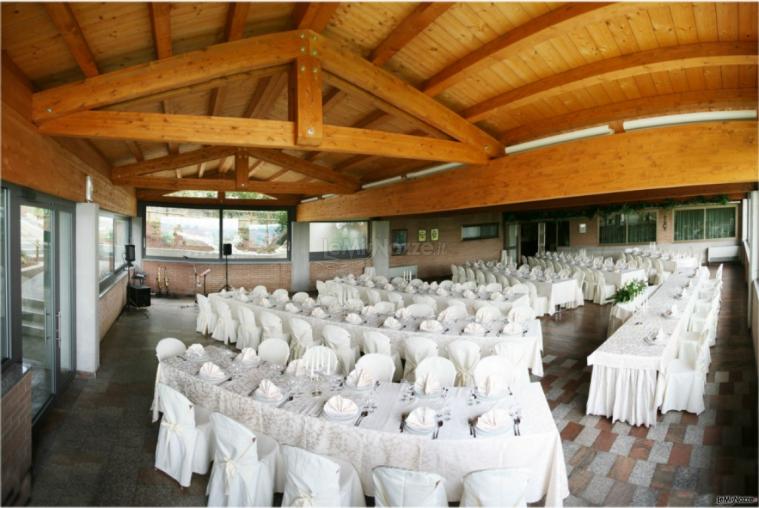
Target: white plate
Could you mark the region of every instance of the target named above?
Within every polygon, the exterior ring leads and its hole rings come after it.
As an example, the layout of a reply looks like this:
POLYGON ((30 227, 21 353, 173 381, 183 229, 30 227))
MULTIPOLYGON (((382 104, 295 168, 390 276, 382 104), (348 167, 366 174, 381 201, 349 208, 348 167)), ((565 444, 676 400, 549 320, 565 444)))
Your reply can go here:
POLYGON ((254 399, 260 402, 267 404, 273 404, 275 405, 281 402, 286 398, 284 394, 283 394, 281 398, 277 400, 268 399, 261 396, 256 392, 254 395, 254 399))

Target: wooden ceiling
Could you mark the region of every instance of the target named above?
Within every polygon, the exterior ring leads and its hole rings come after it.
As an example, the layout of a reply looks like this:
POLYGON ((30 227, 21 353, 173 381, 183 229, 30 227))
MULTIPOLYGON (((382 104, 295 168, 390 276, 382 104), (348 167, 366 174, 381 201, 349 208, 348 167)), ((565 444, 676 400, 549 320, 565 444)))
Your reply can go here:
POLYGON ((112 178, 115 183, 149 189, 253 190, 288 199, 328 193, 352 193, 361 185, 450 160, 478 164, 502 155, 504 145, 584 127, 670 113, 757 107, 757 3, 106 3, 9 3, 2 4, 2 50, 35 87, 35 120, 44 134, 84 138, 113 165, 112 178))

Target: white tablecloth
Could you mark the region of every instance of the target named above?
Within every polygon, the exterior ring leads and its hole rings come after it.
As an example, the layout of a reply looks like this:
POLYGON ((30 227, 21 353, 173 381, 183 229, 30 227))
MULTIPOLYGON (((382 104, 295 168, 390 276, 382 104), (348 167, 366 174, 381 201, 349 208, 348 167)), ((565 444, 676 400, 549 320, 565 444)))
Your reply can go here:
POLYGON ((461 335, 468 321, 460 321, 452 324, 446 333, 430 333, 418 331, 420 319, 403 321, 407 328, 398 330, 389 329, 381 326, 387 316, 365 316, 366 322, 358 325, 351 324, 342 320, 347 312, 325 319, 310 316, 305 313, 293 313, 285 311, 282 306, 267 308, 256 305, 250 302, 241 302, 233 297, 223 298, 216 292, 208 296, 212 302, 221 299, 230 305, 234 317, 238 315, 237 309, 242 306, 250 308, 258 320, 261 312, 266 311, 274 313, 282 319, 286 331, 289 331, 289 320, 293 317, 304 319, 312 325, 314 338, 318 340, 323 327, 328 324, 336 324, 350 332, 355 344, 360 344, 365 331, 379 331, 389 337, 392 346, 403 358, 404 352, 402 345, 407 338, 413 336, 422 336, 434 340, 438 345, 440 356, 447 356, 447 344, 458 339, 470 340, 480 346, 483 357, 492 354, 493 347, 498 343, 506 341, 520 342, 528 348, 530 360, 529 366, 532 373, 537 376, 543 376, 542 357, 541 353, 543 348, 542 329, 540 321, 536 319, 527 323, 527 333, 523 336, 503 336, 499 334, 506 322, 500 321, 482 325, 490 332, 485 336, 477 336, 461 335))
POLYGON ((649 286, 644 289, 643 293, 639 294, 633 301, 622 303, 613 304, 610 310, 609 321, 607 332, 607 338, 609 337, 631 317, 648 299, 658 286, 649 286))
POLYGON ((673 275, 652 294, 647 304, 637 312, 586 359, 593 369, 586 413, 609 416, 614 421, 620 420, 635 425, 654 425, 656 421, 657 399, 657 383, 662 381, 659 374, 676 355, 680 335, 686 330, 689 317, 698 297, 698 279, 694 277, 695 287, 690 289, 686 297, 677 300, 674 296, 674 290, 687 284, 690 280, 690 271, 673 275), (661 327, 667 335, 667 339, 660 344, 650 345, 643 338, 656 333, 661 327), (666 318, 661 314, 674 304, 678 306, 679 314, 677 318, 666 318))
MULTIPOLYGON (((248 426, 251 430, 269 435, 281 444, 297 446, 321 454, 333 456, 351 463, 358 472, 366 495, 373 495, 372 468, 383 465, 437 473, 446 479, 446 490, 450 501, 460 500, 463 477, 469 472, 489 468, 517 467, 530 469, 527 502, 536 502, 545 496, 547 506, 561 506, 569 491, 561 440, 540 383, 532 383, 517 391, 512 399, 468 405, 468 389, 452 389, 448 398, 452 417, 441 429, 437 440, 400 431, 400 415, 422 405, 437 407, 443 402, 432 399, 403 402, 399 396, 400 384, 381 384, 374 397, 378 409, 364 419, 358 428, 352 422, 338 423, 319 417, 323 403, 332 393, 324 386, 322 397, 312 398, 310 391, 279 408, 256 401, 248 395, 262 379, 257 368, 239 369, 230 382, 217 386, 201 380, 195 373, 204 360, 188 361, 179 356, 161 362, 160 381, 178 390, 195 403, 210 410, 222 413, 248 426), (515 402, 522 408, 521 436, 516 436, 511 432, 492 437, 471 437, 467 420, 495 406, 507 408, 515 402)), ((220 367, 228 372, 232 357, 218 352, 218 348, 210 347, 206 351, 220 367)), ((342 394, 362 403, 367 392, 347 391, 342 394)), ((287 377, 277 381, 285 386, 287 377)))

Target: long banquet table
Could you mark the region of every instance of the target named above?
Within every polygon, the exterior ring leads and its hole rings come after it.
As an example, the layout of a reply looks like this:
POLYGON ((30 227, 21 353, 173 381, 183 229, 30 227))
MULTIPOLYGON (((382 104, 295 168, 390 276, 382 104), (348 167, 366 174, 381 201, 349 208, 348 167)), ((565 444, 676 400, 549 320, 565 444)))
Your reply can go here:
POLYGON ((593 367, 587 406, 587 414, 610 416, 613 421, 622 421, 635 425, 655 425, 658 405, 657 394, 661 392, 662 374, 670 361, 676 356, 680 336, 687 328, 688 321, 697 300, 701 280, 694 270, 686 270, 673 275, 655 290, 648 300, 648 304, 638 310, 612 335, 587 358, 588 365, 593 367), (643 339, 655 333, 660 329, 665 332, 667 338, 663 342, 651 345, 643 339), (676 288, 686 286, 692 280, 695 287, 689 289, 686 296, 678 299, 673 295, 676 288), (662 313, 673 305, 677 305, 679 317, 664 317, 662 313))
POLYGON ((542 353, 543 343, 541 322, 537 319, 526 322, 527 330, 523 335, 499 335, 505 323, 498 321, 482 325, 489 331, 486 336, 473 336, 461 334, 468 321, 458 321, 451 324, 447 332, 439 333, 431 333, 418 330, 420 319, 411 319, 404 321, 406 328, 397 330, 383 327, 382 323, 387 316, 364 316, 365 322, 361 324, 351 324, 344 321, 345 311, 325 319, 308 315, 306 312, 294 313, 284 310, 283 305, 263 307, 250 302, 239 301, 231 292, 229 297, 222 297, 218 292, 208 295, 213 305, 220 299, 230 305, 233 315, 237 315, 237 309, 241 307, 250 308, 259 320, 261 312, 270 312, 280 317, 287 331, 291 317, 305 319, 312 326, 315 338, 320 337, 323 327, 328 324, 338 325, 350 332, 356 344, 360 344, 365 331, 378 331, 384 334, 390 339, 392 347, 403 357, 404 351, 403 344, 408 337, 419 336, 430 338, 438 344, 440 356, 447 356, 447 344, 458 339, 465 339, 476 343, 480 346, 483 356, 491 353, 493 347, 500 342, 513 342, 521 344, 527 349, 528 365, 532 373, 537 376, 543 376, 542 353))
MULTIPOLYGON (((366 417, 357 428, 352 420, 342 424, 319 416, 327 397, 337 394, 332 385, 322 384, 322 394, 315 397, 310 389, 301 390, 292 402, 287 402, 280 408, 255 400, 250 394, 265 376, 281 386, 293 386, 290 376, 273 376, 267 365, 245 368, 233 360, 233 352, 214 346, 208 346, 203 357, 191 359, 184 355, 167 359, 160 364, 159 380, 187 396, 192 402, 209 410, 222 413, 248 426, 251 430, 269 435, 281 444, 292 445, 349 462, 357 471, 366 495, 373 495, 372 468, 383 465, 437 473, 446 479, 445 487, 450 501, 461 499, 463 477, 469 472, 489 468, 512 467, 526 468, 531 472, 527 493, 527 502, 537 502, 545 496, 547 506, 561 506, 563 499, 570 494, 560 436, 540 383, 533 383, 514 390, 514 396, 479 404, 469 404, 469 389, 452 387, 447 398, 452 417, 440 428, 439 439, 399 432, 401 415, 419 406, 442 407, 442 400, 417 398, 413 401, 401 400, 401 384, 381 383, 372 397, 377 409, 366 417), (518 403, 522 414, 519 437, 511 431, 490 437, 474 437, 469 433, 468 419, 482 414, 493 407, 509 408, 518 403), (213 361, 233 377, 219 386, 206 381, 196 375, 204 361, 213 361)), ((369 396, 366 391, 361 392, 347 388, 339 394, 352 399, 361 407, 369 396)))

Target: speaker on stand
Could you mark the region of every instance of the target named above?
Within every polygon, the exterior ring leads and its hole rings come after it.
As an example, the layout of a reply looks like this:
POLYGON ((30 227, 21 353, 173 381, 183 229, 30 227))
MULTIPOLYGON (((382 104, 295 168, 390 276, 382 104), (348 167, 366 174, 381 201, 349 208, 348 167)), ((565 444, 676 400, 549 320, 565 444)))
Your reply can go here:
POLYGON ((224 290, 230 290, 232 289, 228 282, 228 256, 232 255, 232 243, 223 243, 223 254, 225 257, 225 283, 224 290))
POLYGON ((135 246, 132 244, 127 244, 125 247, 124 257, 127 264, 128 275, 127 284, 127 302, 126 309, 132 309, 145 310, 145 308, 150 306, 150 289, 146 286, 140 285, 138 286, 133 284, 132 270, 135 259, 135 246))

